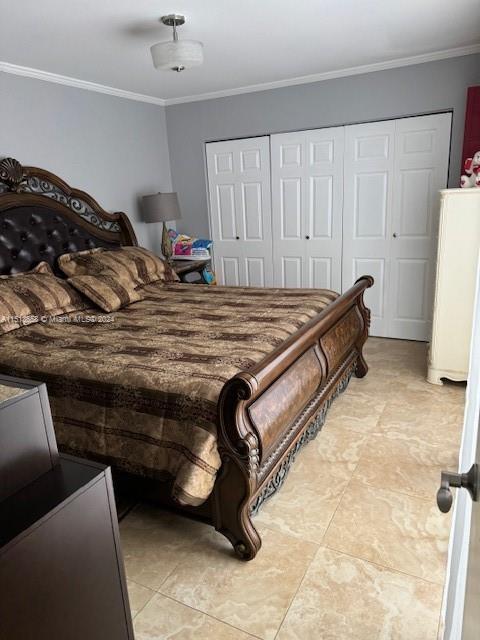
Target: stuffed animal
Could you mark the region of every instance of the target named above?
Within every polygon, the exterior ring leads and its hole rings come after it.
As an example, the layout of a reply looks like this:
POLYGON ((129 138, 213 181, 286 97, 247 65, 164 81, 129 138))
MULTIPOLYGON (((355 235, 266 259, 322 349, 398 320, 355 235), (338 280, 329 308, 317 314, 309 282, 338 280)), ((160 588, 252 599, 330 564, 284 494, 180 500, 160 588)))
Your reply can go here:
POLYGON ((460 182, 462 188, 480 187, 480 150, 474 154, 473 158, 466 158, 464 165, 464 170, 466 175, 462 175, 460 182))

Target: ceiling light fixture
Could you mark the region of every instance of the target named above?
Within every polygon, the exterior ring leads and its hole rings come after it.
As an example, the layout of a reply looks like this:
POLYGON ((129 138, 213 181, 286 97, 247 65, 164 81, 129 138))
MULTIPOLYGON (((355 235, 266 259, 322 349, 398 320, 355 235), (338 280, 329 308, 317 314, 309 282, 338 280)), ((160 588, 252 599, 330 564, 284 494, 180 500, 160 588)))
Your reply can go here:
POLYGON ((179 72, 192 67, 201 65, 203 62, 203 43, 198 41, 190 40, 178 40, 177 27, 185 23, 185 18, 183 15, 172 14, 161 17, 160 21, 165 25, 173 27, 173 41, 160 42, 151 46, 151 52, 155 68, 165 70, 173 70, 179 72))

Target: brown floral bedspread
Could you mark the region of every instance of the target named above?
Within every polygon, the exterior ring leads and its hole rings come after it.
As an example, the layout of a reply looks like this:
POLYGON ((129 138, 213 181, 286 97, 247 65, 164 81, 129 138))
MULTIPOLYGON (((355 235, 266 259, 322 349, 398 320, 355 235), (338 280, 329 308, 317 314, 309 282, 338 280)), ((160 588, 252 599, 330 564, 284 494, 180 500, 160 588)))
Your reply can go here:
POLYGON ((0 372, 45 381, 48 389, 57 439, 61 450, 77 455, 107 462, 127 471, 153 478, 174 477, 173 492, 179 502, 195 505, 202 503, 211 492, 220 463, 216 437, 217 400, 224 383, 235 374, 252 366, 336 298, 337 294, 323 290, 297 290, 214 287, 183 284, 153 284, 143 288, 144 299, 105 317, 112 322, 88 322, 90 314, 101 314, 98 309, 69 315, 78 317, 76 322, 59 322, 26 326, 0 337, 0 372))

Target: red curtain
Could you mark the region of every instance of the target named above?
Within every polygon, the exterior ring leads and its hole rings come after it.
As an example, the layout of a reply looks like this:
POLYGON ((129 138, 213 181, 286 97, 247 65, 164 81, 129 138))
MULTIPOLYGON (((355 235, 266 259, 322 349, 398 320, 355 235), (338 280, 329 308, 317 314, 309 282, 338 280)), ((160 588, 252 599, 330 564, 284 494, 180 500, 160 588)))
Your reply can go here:
POLYGON ((480 86, 468 87, 467 96, 467 101, 465 123, 463 151, 462 164, 463 171, 463 162, 468 158, 473 156, 475 152, 480 151, 480 86))

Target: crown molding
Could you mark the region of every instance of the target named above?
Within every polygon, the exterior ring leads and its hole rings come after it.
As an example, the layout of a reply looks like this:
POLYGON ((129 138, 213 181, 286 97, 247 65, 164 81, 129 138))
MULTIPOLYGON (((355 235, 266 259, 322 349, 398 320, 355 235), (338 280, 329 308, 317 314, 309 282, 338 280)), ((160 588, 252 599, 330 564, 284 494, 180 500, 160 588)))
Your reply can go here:
POLYGON ((48 82, 54 83, 109 95, 117 97, 161 106, 165 106, 165 100, 157 97, 141 94, 96 83, 49 72, 33 68, 22 66, 0 61, 0 72, 32 78, 48 82))
POLYGON ((184 97, 165 99, 165 106, 191 102, 208 100, 242 94, 317 82, 333 79, 408 66, 445 59, 480 53, 480 43, 473 45, 407 57, 394 59, 388 61, 351 67, 333 71, 296 77, 288 79, 224 90, 184 97))
POLYGON ((327 72, 302 76, 276 81, 176 98, 165 99, 157 97, 133 92, 37 69, 0 61, 0 72, 27 77, 63 85, 110 95, 126 99, 164 106, 207 100, 304 84, 319 82, 332 79, 363 74, 457 57, 480 53, 480 43, 473 45, 402 58, 398 58, 388 61, 363 65, 327 72))

